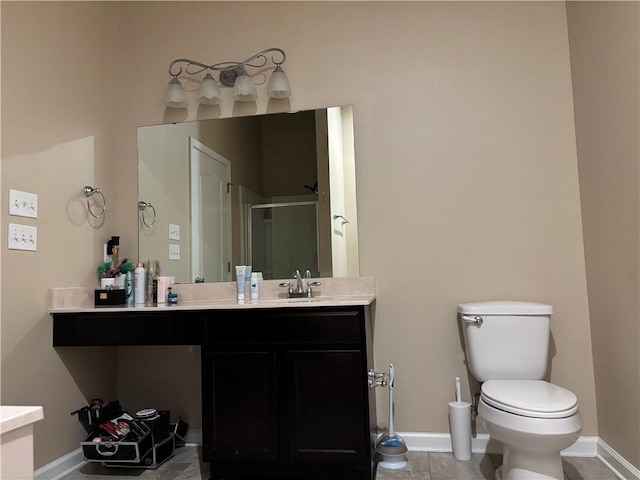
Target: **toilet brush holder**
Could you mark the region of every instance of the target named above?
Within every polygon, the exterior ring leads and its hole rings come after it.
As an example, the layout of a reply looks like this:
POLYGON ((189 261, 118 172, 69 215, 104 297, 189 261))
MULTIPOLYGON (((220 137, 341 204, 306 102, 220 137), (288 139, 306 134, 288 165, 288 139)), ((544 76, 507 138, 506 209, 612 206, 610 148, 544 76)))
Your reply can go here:
POLYGON ((381 460, 378 466, 389 469, 401 469, 407 465, 406 456, 408 449, 404 440, 398 434, 393 434, 392 436, 386 435, 381 436, 376 443, 375 449, 377 453, 381 455, 381 460))
POLYGON ((448 403, 449 409, 449 420, 453 453, 455 459, 465 461, 470 460, 471 456, 471 404, 468 402, 462 402, 454 401, 448 403))

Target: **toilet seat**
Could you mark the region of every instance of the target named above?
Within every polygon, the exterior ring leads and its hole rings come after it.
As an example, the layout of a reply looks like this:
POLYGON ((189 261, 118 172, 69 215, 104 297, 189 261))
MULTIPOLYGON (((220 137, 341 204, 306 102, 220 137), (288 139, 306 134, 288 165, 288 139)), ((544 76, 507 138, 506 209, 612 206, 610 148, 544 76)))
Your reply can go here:
POLYGON ((489 405, 506 412, 522 416, 542 419, 565 418, 574 415, 578 410, 577 397, 571 391, 545 381, 525 380, 489 380, 483 383, 481 390, 481 398, 489 405))

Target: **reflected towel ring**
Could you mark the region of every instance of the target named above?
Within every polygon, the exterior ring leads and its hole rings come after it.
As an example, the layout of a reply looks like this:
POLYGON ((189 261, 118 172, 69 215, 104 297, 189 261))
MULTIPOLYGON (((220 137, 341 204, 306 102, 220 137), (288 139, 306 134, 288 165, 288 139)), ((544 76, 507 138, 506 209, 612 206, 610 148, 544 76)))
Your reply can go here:
POLYGON ((99 218, 103 216, 105 212, 107 203, 104 195, 99 188, 95 188, 90 186, 85 186, 83 190, 85 196, 87 200, 87 207, 90 214, 92 216, 95 218, 99 218), (99 213, 94 212, 91 207, 91 203, 90 200, 98 193, 102 198, 102 205, 98 204, 99 213))
POLYGON ((154 225, 157 217, 155 208, 152 204, 151 202, 139 201, 139 210, 141 213, 141 218, 144 225, 150 228, 154 225), (145 213, 144 215, 146 208, 150 208, 153 214, 152 220, 150 224, 146 222, 145 213))

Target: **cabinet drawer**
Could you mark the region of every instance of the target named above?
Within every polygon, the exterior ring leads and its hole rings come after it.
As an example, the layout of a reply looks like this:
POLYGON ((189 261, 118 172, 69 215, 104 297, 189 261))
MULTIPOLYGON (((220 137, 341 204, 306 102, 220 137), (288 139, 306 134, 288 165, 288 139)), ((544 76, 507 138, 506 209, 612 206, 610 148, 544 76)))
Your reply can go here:
POLYGON ((363 316, 359 310, 347 311, 343 309, 336 311, 311 312, 303 310, 286 309, 277 311, 261 312, 253 311, 250 315, 224 314, 207 319, 205 323, 205 343, 210 345, 225 344, 314 344, 358 344, 363 340, 362 321, 363 316))
POLYGON ((54 316, 54 331, 53 346, 98 346, 121 345, 165 345, 171 343, 168 321, 168 316, 147 312, 126 312, 115 314, 111 313, 73 314, 58 314, 54 316))

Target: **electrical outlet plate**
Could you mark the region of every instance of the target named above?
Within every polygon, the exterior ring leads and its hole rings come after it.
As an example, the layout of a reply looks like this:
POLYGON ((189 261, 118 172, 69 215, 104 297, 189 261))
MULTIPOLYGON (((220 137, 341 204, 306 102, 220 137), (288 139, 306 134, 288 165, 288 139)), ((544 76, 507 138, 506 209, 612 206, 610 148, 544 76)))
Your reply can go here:
POLYGON ((180 240, 180 226, 175 224, 170 223, 169 226, 169 239, 172 240, 180 240))
POLYGON ((18 250, 37 251, 37 227, 8 223, 8 249, 18 250))
POLYGON ((111 262, 112 260, 112 255, 108 255, 107 252, 108 248, 108 244, 104 242, 103 247, 103 261, 104 263, 111 262))
POLYGON ((180 245, 173 244, 169 244, 169 260, 180 260, 180 245))
POLYGON ((19 216, 31 218, 37 218, 37 208, 38 198, 37 194, 10 189, 9 192, 9 215, 19 216))

